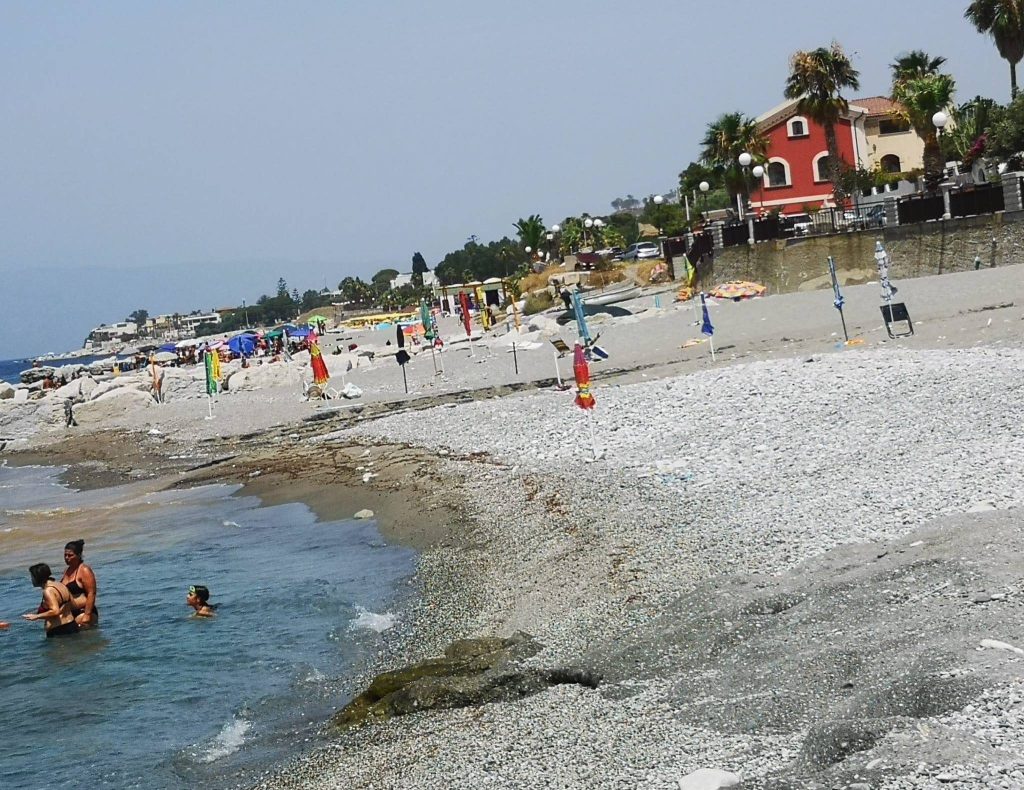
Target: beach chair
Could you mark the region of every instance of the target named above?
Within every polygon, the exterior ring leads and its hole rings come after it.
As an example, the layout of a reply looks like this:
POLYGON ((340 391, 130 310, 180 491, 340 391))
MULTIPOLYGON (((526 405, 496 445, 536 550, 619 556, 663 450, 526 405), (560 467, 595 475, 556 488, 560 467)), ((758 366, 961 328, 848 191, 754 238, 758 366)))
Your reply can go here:
POLYGON ((905 304, 903 302, 880 306, 887 332, 890 338, 895 339, 901 337, 907 337, 914 334, 914 330, 912 322, 905 304), (894 331, 893 324, 906 324, 902 331, 894 331))
POLYGON ((557 338, 550 341, 558 353, 558 357, 563 357, 567 354, 571 353, 572 349, 560 338, 557 338))

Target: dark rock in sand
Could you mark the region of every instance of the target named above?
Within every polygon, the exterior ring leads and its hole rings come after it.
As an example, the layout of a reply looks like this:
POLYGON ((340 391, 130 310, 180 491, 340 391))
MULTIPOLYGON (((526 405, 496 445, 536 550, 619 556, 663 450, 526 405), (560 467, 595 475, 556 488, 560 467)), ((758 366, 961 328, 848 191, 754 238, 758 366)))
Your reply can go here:
POLYGON ((522 668, 519 663, 540 651, 541 647, 530 635, 518 631, 507 639, 494 637, 460 640, 447 647, 444 658, 430 659, 378 675, 367 690, 354 699, 334 717, 333 723, 342 728, 428 710, 475 706, 486 703, 510 701, 534 694, 554 685, 572 683, 594 688, 600 679, 595 673, 579 668, 522 668))

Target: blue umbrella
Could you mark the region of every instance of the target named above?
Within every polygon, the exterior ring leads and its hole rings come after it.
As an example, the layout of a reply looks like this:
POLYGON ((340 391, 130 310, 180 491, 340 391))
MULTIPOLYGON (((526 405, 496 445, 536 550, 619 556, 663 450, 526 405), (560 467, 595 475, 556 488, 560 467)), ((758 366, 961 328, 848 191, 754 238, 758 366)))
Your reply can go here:
POLYGON ((583 339, 585 347, 590 346, 591 340, 584 313, 583 304, 578 291, 572 291, 571 298, 573 309, 578 327, 578 331, 579 337, 583 339))
POLYGON ((827 260, 834 293, 834 305, 839 312, 844 332, 844 338, 848 343, 849 339, 845 319, 843 314, 844 298, 841 294, 836 272, 834 260, 832 256, 828 256, 827 260))

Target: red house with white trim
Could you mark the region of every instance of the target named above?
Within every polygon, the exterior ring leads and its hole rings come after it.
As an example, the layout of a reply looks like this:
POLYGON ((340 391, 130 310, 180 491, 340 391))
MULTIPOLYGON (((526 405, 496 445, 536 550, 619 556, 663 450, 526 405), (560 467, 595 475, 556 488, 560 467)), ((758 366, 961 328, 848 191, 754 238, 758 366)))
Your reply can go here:
MULTIPOLYGON (((756 211, 778 209, 784 213, 798 213, 810 208, 834 206, 833 190, 827 176, 827 147, 824 128, 797 112, 798 100, 793 99, 774 108, 755 119, 759 130, 769 141, 764 179, 751 191, 750 202, 756 211)), ((835 127, 839 156, 851 166, 872 167, 877 162, 885 171, 904 170, 920 165, 923 144, 910 128, 893 114, 897 105, 884 96, 863 99, 863 106, 853 99, 835 127)))

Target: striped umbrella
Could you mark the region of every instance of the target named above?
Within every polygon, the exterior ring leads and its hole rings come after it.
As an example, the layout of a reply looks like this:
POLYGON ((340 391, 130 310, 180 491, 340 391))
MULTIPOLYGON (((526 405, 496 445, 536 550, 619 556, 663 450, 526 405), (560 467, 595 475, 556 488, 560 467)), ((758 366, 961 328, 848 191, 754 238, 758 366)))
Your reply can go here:
POLYGON ((583 346, 577 341, 574 349, 573 360, 573 370, 577 388, 576 405, 585 410, 593 409, 595 405, 595 400, 590 390, 590 381, 589 366, 585 356, 583 346))

